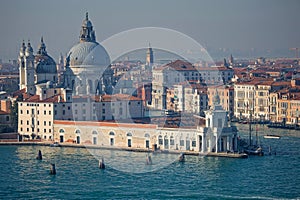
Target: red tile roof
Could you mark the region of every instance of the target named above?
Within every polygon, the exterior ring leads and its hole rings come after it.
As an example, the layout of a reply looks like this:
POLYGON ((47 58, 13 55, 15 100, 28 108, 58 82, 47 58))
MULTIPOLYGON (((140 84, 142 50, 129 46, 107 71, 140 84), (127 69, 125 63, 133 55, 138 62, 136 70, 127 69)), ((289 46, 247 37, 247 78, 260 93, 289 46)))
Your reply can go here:
POLYGON ((189 62, 181 60, 178 60, 174 61, 170 63, 160 66, 154 69, 157 70, 163 70, 169 68, 171 68, 177 71, 196 71, 195 67, 189 62))
MULTIPOLYGON (((39 95, 35 95, 33 96, 32 96, 24 100, 24 102, 33 102, 48 103, 57 103, 59 100, 60 95, 56 95, 43 100, 41 100, 39 95)), ((61 97, 61 102, 65 102, 62 99, 61 97)))

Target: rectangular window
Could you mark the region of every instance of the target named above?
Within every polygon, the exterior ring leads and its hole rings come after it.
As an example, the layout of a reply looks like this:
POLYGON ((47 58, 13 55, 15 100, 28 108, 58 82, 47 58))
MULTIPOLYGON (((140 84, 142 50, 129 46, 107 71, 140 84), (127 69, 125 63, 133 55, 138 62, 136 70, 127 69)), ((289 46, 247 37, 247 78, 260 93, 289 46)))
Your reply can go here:
POLYGON ((102 109, 102 113, 105 114, 105 109, 102 109))
POLYGON ((29 120, 27 120, 27 125, 29 125, 29 120))
POLYGON ((51 115, 51 111, 49 111, 49 115, 51 115))
POLYGON ((196 147, 196 141, 192 141, 192 147, 196 147))
POLYGON ((46 121, 44 121, 44 126, 46 126, 46 121))
POLYGON ((180 140, 180 146, 184 146, 184 140, 180 140))
POLYGON ((46 111, 44 111, 44 115, 46 115, 46 111))
POLYGON ((96 145, 97 143, 97 137, 93 137, 93 144, 96 145))
POLYGON ((49 126, 51 126, 51 121, 49 121, 49 126))
POLYGON ((20 124, 22 125, 23 124, 23 120, 20 120, 20 124))

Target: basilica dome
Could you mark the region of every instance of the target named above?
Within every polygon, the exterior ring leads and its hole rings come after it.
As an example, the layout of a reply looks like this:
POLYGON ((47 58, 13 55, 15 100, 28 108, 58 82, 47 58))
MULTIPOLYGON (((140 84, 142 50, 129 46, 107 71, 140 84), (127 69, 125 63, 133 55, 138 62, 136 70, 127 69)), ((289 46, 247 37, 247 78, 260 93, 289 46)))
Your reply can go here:
POLYGON ((69 63, 71 67, 81 65, 81 67, 96 66, 106 67, 110 65, 110 60, 109 56, 104 47, 99 44, 96 42, 81 42, 72 47, 68 54, 69 55, 70 63, 69 63))
POLYGON ((93 29, 92 23, 91 22, 88 18, 88 13, 87 13, 85 18, 82 23, 80 34, 80 39, 79 43, 72 47, 68 54, 68 62, 67 64, 72 68, 85 68, 98 67, 105 68, 109 66, 110 64, 110 58, 107 52, 103 46, 96 42, 95 32, 93 29))

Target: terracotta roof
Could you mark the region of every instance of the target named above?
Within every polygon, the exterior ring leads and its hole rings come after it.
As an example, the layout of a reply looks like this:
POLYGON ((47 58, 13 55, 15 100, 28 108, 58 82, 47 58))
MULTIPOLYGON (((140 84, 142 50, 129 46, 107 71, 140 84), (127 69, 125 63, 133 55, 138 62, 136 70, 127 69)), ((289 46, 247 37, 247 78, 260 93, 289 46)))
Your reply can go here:
POLYGON ((0 110, 0 115, 9 115, 10 113, 0 110))
POLYGON ((163 70, 169 68, 171 68, 177 71, 196 71, 195 67, 189 62, 181 60, 178 60, 174 61, 170 63, 160 66, 154 69, 155 70, 163 70))
POLYGON ((290 86, 291 84, 291 82, 289 81, 274 81, 272 84, 272 86, 290 86))
POLYGON ((58 120, 54 120, 54 124, 69 125, 78 125, 87 126, 96 126, 117 127, 135 128, 151 128, 156 129, 157 127, 157 125, 151 124, 146 124, 128 123, 124 123, 106 122, 102 122, 84 121, 76 121, 58 120))
POLYGON ((206 71, 229 71, 227 70, 231 71, 235 71, 233 69, 221 66, 213 66, 211 67, 199 67, 195 68, 199 71, 203 71, 201 70, 206 71))
MULTIPOLYGON (((56 95, 43 100, 41 100, 39 95, 36 95, 32 96, 24 100, 24 102, 37 102, 44 103, 42 102, 47 103, 54 103, 58 102, 59 98, 60 95, 56 95)), ((61 97, 61 102, 64 102, 62 98, 61 97)))
POLYGON ((102 102, 117 101, 121 101, 125 100, 130 101, 128 100, 133 101, 139 101, 143 99, 137 97, 125 94, 115 94, 113 95, 104 95, 102 96, 102 100, 101 100, 102 102))

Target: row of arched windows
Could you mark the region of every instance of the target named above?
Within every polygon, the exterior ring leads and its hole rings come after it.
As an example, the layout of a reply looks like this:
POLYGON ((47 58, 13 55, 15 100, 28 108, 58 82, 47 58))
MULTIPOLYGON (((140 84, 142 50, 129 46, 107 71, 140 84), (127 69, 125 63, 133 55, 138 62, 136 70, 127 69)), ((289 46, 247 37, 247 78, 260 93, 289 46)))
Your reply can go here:
MULTIPOLYGON (((64 134, 65 132, 65 130, 64 129, 60 129, 59 132, 60 134, 64 134)), ((150 138, 150 134, 148 133, 147 133, 143 136, 146 138, 150 138)), ((76 129, 75 132, 76 134, 80 134, 82 132, 78 129, 76 129)), ((111 136, 115 136, 115 133, 112 131, 110 131, 109 134, 111 136)), ((127 135, 127 137, 131 137, 133 136, 132 133, 128 132, 127 135)), ((98 133, 98 132, 94 130, 93 132, 92 130, 92 134, 94 135, 97 135, 98 133)))

